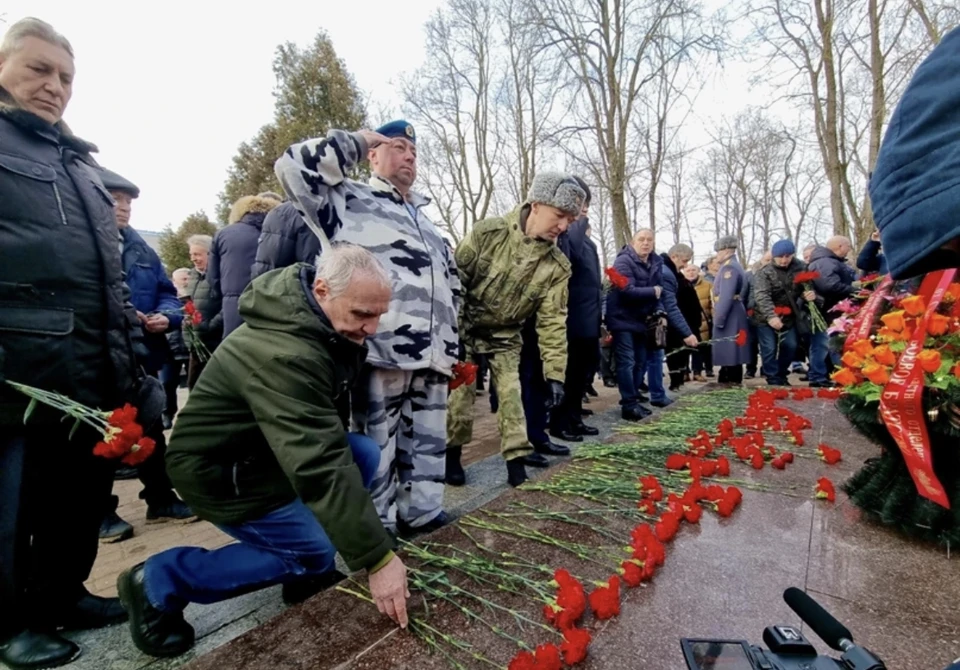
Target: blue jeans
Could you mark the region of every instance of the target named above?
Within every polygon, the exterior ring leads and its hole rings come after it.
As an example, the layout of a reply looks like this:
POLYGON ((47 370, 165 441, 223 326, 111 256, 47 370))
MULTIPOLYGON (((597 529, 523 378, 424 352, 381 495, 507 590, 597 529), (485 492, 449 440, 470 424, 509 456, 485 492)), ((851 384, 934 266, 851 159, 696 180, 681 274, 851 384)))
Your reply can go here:
POLYGON ((646 368, 647 378, 647 384, 649 389, 651 401, 656 402, 664 402, 667 398, 664 386, 664 361, 665 351, 660 349, 647 352, 646 368))
POLYGON ((795 356, 798 340, 796 329, 792 328, 778 331, 766 324, 759 324, 757 328, 763 375, 769 384, 782 385, 786 383, 790 368, 795 356), (779 352, 778 349, 778 336, 779 338, 779 352))
POLYGON ((828 336, 826 332, 818 332, 810 335, 809 361, 808 365, 809 369, 808 376, 809 383, 820 383, 828 381, 827 361, 828 353, 828 336))
POLYGON ((620 403, 623 409, 633 409, 639 406, 639 389, 642 385, 647 363, 646 340, 645 334, 626 331, 613 331, 613 342, 616 367, 617 382, 621 398, 620 403))
MULTIPOLYGON (((219 529, 239 541, 212 551, 198 547, 174 547, 149 558, 144 566, 146 594, 151 604, 164 612, 181 612, 189 602, 207 604, 214 603, 300 577, 325 573, 334 569, 336 549, 315 516, 305 504, 298 499, 256 520, 235 525, 219 525, 219 529)), ((348 442, 366 488, 370 488, 380 460, 380 448, 371 438, 350 432, 348 442)))

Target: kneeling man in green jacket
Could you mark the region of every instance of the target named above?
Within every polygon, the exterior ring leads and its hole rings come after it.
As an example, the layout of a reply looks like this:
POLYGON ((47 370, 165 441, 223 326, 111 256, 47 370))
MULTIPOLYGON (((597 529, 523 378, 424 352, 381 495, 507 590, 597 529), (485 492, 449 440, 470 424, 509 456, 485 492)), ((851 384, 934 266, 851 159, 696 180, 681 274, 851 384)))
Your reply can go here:
POLYGON ((382 525, 368 491, 379 464, 380 449, 370 438, 345 432, 350 390, 366 357, 365 338, 374 333, 391 297, 390 278, 374 256, 360 247, 343 244, 321 255, 315 268, 303 263, 270 272, 256 279, 242 294, 239 305, 244 322, 213 354, 175 424, 166 457, 167 471, 177 490, 198 516, 214 524, 238 542, 213 550, 176 546, 121 574, 117 581, 121 599, 129 613, 132 638, 140 650, 153 656, 176 656, 194 644, 194 631, 182 615, 187 603, 214 603, 282 582, 288 602, 288 588, 310 582, 329 585, 339 578, 333 558, 338 550, 352 570, 368 570, 370 591, 381 612, 406 627, 407 569, 392 551, 392 540, 382 525))

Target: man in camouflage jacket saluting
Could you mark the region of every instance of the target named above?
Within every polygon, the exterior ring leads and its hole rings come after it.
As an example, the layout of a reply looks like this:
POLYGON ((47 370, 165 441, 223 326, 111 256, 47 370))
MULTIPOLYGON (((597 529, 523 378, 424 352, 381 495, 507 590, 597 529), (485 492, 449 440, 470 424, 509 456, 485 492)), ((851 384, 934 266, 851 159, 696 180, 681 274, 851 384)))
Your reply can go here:
MULTIPOLYGON (((460 313, 461 357, 465 359, 480 354, 487 356, 499 399, 498 418, 502 454, 507 463, 509 484, 516 487, 526 480, 524 461, 533 451, 527 437, 519 377, 522 325, 530 317, 536 315, 536 324, 545 376, 550 388, 549 407, 562 403, 567 354, 566 321, 570 263, 556 245, 557 238, 580 213, 585 194, 573 177, 558 173, 541 173, 535 177, 525 204, 503 217, 478 222, 457 248, 455 255, 460 274, 463 295, 460 313)), ((447 482, 462 485, 464 476, 460 461, 462 446, 471 440, 476 387, 472 384, 460 386, 450 394, 448 413, 447 482)))
POLYGON ((447 385, 458 351, 457 317, 460 287, 452 251, 423 210, 430 200, 411 190, 416 177, 416 136, 412 124, 396 120, 373 131, 349 132, 331 129, 325 138, 313 139, 291 146, 275 164, 276 174, 299 213, 311 227, 333 242, 351 242, 373 253, 391 276, 393 290, 389 310, 381 319, 376 334, 367 339, 369 367, 358 384, 353 419, 357 430, 374 439, 382 449, 380 465, 372 487, 372 496, 384 526, 393 531, 398 524, 404 532, 433 530, 449 521, 443 510, 447 385), (351 180, 345 176, 365 158, 369 159, 373 174, 367 184, 351 180))

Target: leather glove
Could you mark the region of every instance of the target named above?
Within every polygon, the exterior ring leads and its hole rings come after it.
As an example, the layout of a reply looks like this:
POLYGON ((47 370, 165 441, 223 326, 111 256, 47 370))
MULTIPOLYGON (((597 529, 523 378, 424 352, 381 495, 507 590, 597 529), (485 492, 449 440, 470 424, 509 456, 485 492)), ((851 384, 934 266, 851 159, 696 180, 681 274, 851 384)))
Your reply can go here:
POLYGON ((547 409, 554 409, 562 404, 564 397, 564 392, 563 383, 553 380, 548 380, 549 390, 548 396, 545 404, 547 409))

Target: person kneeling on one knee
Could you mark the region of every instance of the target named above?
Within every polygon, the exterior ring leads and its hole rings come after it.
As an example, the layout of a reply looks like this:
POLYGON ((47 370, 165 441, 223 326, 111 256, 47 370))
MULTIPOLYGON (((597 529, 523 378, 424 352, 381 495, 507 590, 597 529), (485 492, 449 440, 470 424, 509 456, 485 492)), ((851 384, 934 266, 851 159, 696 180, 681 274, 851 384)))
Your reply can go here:
POLYGON ((215 603, 281 582, 287 602, 304 598, 304 582, 312 593, 341 579, 333 560, 338 550, 351 570, 367 569, 371 594, 381 612, 406 627, 407 568, 392 551, 393 542, 380 521, 368 491, 378 467, 380 451, 371 438, 345 432, 350 390, 366 357, 365 338, 374 333, 391 297, 389 276, 373 255, 359 247, 341 243, 322 253, 315 268, 301 263, 259 276, 242 294, 238 307, 244 322, 213 354, 179 416, 167 452, 167 469, 178 491, 200 518, 211 522, 238 542, 211 551, 197 547, 176 547, 160 553, 120 575, 117 589, 129 613, 132 638, 141 651, 156 656, 176 656, 192 647, 195 633, 182 615, 187 603, 215 603))

